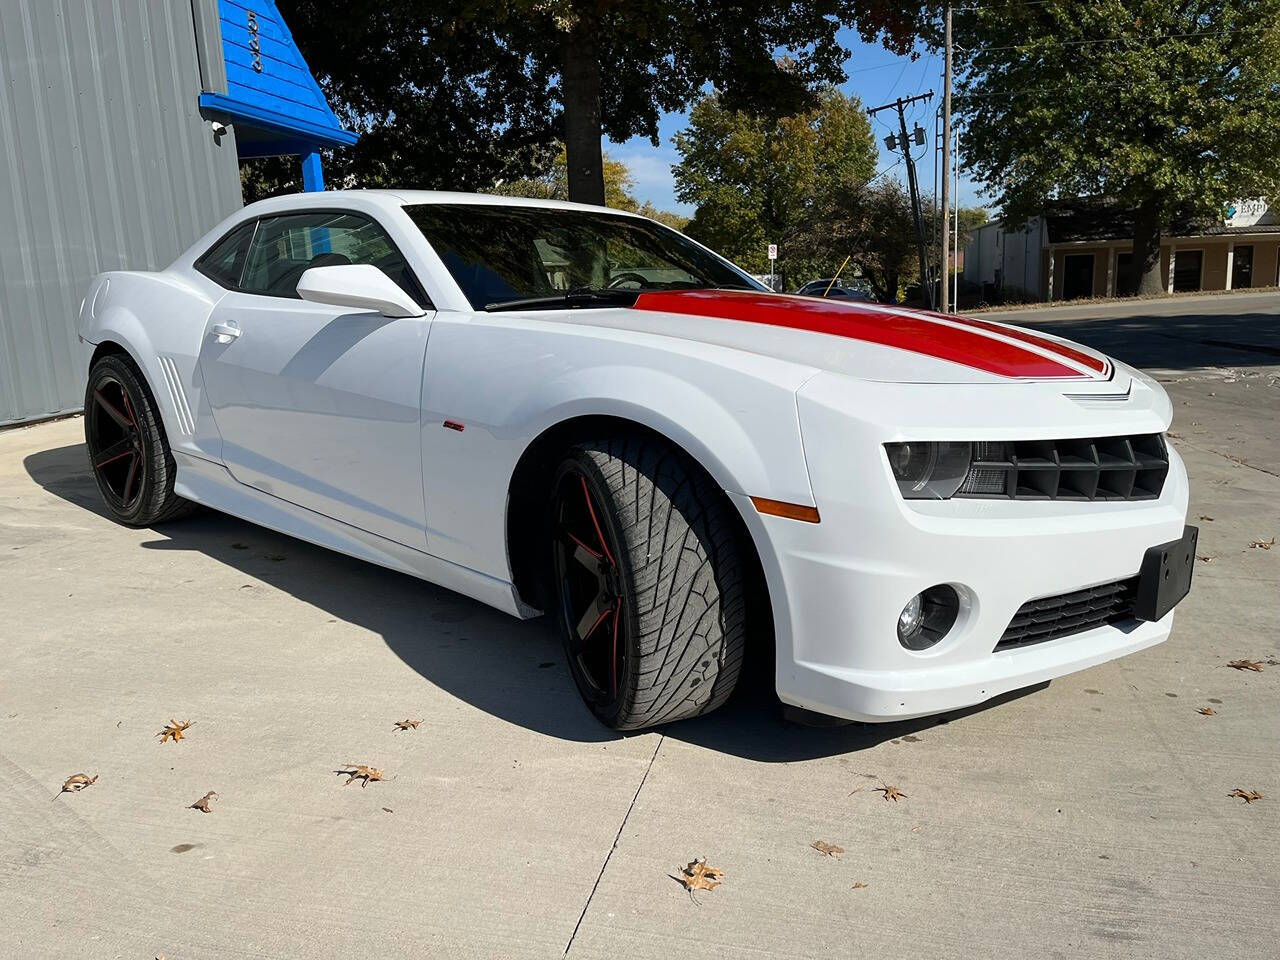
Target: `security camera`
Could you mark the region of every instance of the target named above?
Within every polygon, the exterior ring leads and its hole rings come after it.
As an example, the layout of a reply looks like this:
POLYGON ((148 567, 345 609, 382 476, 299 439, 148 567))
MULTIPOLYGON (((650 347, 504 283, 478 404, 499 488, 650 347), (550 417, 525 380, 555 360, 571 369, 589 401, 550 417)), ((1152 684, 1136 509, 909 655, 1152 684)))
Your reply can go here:
POLYGON ((211 121, 211 127, 214 137, 220 137, 227 133, 227 127, 223 124, 216 121, 211 121))

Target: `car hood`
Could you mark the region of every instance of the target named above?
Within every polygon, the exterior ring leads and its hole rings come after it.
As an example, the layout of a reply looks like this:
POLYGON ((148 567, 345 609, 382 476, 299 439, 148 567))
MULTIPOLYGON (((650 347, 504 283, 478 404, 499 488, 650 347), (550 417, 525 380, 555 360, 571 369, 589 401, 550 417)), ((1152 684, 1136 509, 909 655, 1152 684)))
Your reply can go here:
POLYGON ((742 291, 701 290, 641 293, 632 307, 574 310, 558 314, 557 320, 653 334, 739 349, 866 380, 917 383, 1001 383, 1058 380, 1070 385, 1106 384, 1116 376, 1116 367, 1108 358, 1085 347, 1036 332, 992 322, 866 303, 742 291))

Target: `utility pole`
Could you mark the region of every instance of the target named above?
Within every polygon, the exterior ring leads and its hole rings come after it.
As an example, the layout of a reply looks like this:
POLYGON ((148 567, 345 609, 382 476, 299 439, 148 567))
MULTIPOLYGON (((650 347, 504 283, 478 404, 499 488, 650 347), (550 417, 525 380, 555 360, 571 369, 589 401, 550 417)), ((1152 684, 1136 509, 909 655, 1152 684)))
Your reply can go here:
POLYGON ((952 14, 951 3, 947 1, 945 13, 944 42, 945 49, 944 60, 942 163, 941 179, 942 183, 941 303, 941 313, 950 313, 952 308, 950 297, 950 255, 951 233, 950 229, 951 171, 951 107, 952 85, 952 14))
POLYGON ((891 135, 885 138, 886 147, 891 150, 900 149, 906 163, 917 241, 921 287, 930 310, 935 308, 934 288, 929 276, 929 265, 927 260, 919 192, 915 164, 911 152, 912 140, 918 146, 924 146, 925 132, 917 123, 912 134, 908 133, 905 118, 905 108, 914 102, 931 100, 934 94, 931 90, 926 93, 907 98, 899 98, 894 102, 867 109, 869 117, 885 109, 896 109, 900 123, 900 132, 898 136, 891 135))

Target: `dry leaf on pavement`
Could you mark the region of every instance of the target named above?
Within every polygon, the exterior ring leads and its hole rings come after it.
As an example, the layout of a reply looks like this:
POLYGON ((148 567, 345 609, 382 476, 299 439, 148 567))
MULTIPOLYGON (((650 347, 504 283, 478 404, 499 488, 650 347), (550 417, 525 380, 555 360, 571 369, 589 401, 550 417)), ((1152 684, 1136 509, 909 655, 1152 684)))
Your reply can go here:
POLYGON ((829 857, 835 857, 845 852, 843 848, 834 844, 830 844, 822 840, 818 840, 811 844, 812 848, 829 857))
POLYGON ((725 873, 720 869, 708 866, 704 857, 692 861, 685 867, 681 869, 679 876, 672 877, 680 882, 691 895, 696 890, 712 890, 721 885, 725 873))
POLYGON ((334 772, 338 775, 344 775, 348 777, 343 785, 348 785, 358 779, 362 780, 362 789, 366 787, 370 781, 384 781, 386 778, 380 769, 364 765, 349 764, 334 772))
POLYGON ((868 884, 863 882, 857 882, 853 885, 852 889, 856 890, 860 889, 864 889, 868 887, 868 884))
POLYGON ((189 808, 199 810, 204 813, 211 813, 210 802, 218 797, 217 793, 213 791, 209 791, 201 798, 189 806, 189 808))
POLYGON ((881 786, 873 789, 883 794, 883 798, 887 801, 892 799, 896 803, 899 798, 906 799, 907 795, 903 793, 895 786, 885 784, 881 780, 881 786))
POLYGON ((1197 519, 1201 521, 1213 522, 1214 518, 1210 516, 1200 515, 1197 519))
POLYGON ((160 738, 162 743, 172 740, 176 741, 184 739, 184 732, 195 723, 186 721, 176 722, 171 719, 168 725, 156 736, 160 738))
POLYGON ((1199 561, 1206 563, 1211 563, 1215 561, 1215 557, 1206 555, 1197 555, 1196 558, 1199 561))
POLYGON ((423 720, 404 719, 406 720, 395 722, 393 725, 396 731, 417 730, 423 720))
POLYGON ((1257 549, 1269 550, 1276 544, 1276 537, 1272 536, 1267 542, 1260 539, 1254 540, 1249 543, 1250 548, 1257 549))
POLYGON ((1263 798, 1262 794, 1257 791, 1246 791, 1239 788, 1234 788, 1227 796, 1233 798, 1243 799, 1247 804, 1251 804, 1255 801, 1263 798))
POLYGON ((90 777, 86 774, 81 773, 69 777, 64 783, 60 792, 78 792, 91 785, 98 779, 98 774, 90 777))
POLYGON ((1227 664, 1230 667, 1239 670, 1248 670, 1254 672, 1262 672, 1263 668, 1261 662, 1242 659, 1232 661, 1227 664))
POLYGON ((1205 706, 1197 709, 1198 713, 1204 716, 1212 716, 1216 715, 1216 711, 1211 706, 1205 706))

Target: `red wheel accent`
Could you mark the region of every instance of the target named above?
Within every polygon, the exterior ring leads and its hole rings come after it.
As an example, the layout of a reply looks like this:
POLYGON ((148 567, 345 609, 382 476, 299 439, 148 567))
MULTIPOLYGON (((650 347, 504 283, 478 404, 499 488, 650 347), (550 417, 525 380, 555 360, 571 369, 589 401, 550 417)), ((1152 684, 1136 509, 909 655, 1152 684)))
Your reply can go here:
POLYGON ((616 567, 616 564, 610 552, 604 535, 595 512, 592 499, 587 486, 586 477, 581 477, 582 490, 599 543, 610 566, 616 567))

